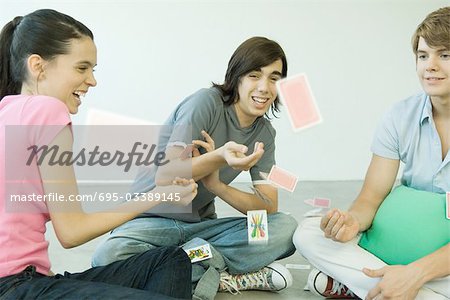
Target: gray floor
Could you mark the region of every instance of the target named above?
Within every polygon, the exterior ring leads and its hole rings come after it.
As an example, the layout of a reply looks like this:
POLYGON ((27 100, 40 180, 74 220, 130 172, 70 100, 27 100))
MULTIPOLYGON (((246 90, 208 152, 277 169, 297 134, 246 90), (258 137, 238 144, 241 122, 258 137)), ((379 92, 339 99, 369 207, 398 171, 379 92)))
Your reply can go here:
MULTIPOLYGON (((302 221, 304 213, 312 209, 312 208, 304 203, 304 200, 313 197, 323 197, 331 199, 333 207, 343 208, 347 208, 352 200, 356 197, 362 185, 361 181, 320 181, 315 182, 299 182, 294 193, 289 193, 284 191, 280 191, 279 198, 279 210, 285 212, 289 212, 296 218, 298 222, 302 221)), ((65 271, 74 272, 82 271, 90 267, 90 258, 96 246, 105 236, 100 237, 79 247, 72 249, 63 249, 59 244, 55 236, 50 224, 47 231, 47 238, 50 242, 50 257, 52 264, 52 270, 56 273, 60 273, 65 271)), ((320 299, 304 289, 309 270, 290 269, 294 279, 294 283, 292 287, 278 293, 252 291, 248 291, 236 296, 226 293, 219 293, 216 299, 222 300, 231 299, 320 299)), ((218 200, 216 206, 219 217, 232 216, 240 215, 232 208, 222 201, 218 200)), ((295 252, 294 256, 278 261, 283 264, 299 264, 306 265, 308 264, 302 256, 295 252)), ((235 185, 241 188, 245 188, 250 185, 240 183, 235 185)))

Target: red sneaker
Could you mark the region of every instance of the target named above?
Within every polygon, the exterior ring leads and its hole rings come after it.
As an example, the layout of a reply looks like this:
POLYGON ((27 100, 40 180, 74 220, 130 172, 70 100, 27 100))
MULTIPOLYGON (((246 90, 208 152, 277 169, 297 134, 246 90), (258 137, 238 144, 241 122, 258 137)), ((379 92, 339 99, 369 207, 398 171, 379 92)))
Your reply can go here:
POLYGON ((317 269, 314 268, 310 273, 308 277, 308 286, 311 292, 317 295, 330 299, 360 299, 351 291, 343 284, 335 280, 317 269))

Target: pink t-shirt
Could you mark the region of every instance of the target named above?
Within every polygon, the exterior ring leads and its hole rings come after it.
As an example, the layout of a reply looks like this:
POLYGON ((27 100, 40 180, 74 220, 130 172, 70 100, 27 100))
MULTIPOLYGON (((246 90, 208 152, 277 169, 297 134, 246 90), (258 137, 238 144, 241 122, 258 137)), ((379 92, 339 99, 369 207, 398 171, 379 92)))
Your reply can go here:
POLYGON ((45 239, 46 223, 49 219, 47 207, 44 201, 38 201, 39 197, 44 195, 43 186, 37 163, 36 156, 31 156, 30 146, 38 145, 42 146, 50 143, 59 132, 71 122, 68 110, 64 103, 58 99, 46 96, 15 95, 4 97, 0 103, 0 278, 20 272, 29 265, 35 265, 39 273, 48 274, 50 269, 50 263, 48 255, 48 243, 45 239))

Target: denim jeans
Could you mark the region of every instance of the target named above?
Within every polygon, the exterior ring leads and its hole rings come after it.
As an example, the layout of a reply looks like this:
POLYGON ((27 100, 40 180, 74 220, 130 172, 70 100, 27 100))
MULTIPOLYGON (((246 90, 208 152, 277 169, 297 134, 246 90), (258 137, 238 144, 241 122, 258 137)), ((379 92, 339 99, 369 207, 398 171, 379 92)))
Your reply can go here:
POLYGON ((25 270, 18 274, 0 278, 0 299, 46 299, 158 299, 191 298, 191 263, 185 252, 179 247, 162 247, 133 256, 125 260, 115 262, 106 266, 92 268, 82 273, 72 273, 65 272, 64 275, 46 276, 36 272, 35 266, 28 266, 25 270))
MULTIPOLYGON (((268 222, 269 242, 265 245, 249 245, 247 235, 247 219, 242 217, 236 217, 209 219, 196 223, 188 223, 172 219, 157 217, 143 217, 132 220, 115 229, 104 243, 95 251, 92 262, 93 266, 100 266, 152 249, 163 246, 181 245, 197 237, 209 242, 216 251, 221 254, 230 274, 241 274, 256 271, 279 259, 292 255, 296 251, 292 242, 292 237, 297 225, 296 219, 283 213, 268 214, 268 222)), ((194 263, 192 276, 194 282, 198 280, 207 269, 198 268, 194 263)))

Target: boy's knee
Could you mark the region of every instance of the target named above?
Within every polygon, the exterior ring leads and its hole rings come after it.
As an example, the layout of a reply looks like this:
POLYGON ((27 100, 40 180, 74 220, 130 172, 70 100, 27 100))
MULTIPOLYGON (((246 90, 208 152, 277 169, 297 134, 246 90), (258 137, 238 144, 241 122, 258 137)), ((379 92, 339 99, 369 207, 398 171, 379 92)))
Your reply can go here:
POLYGON ((295 231, 298 225, 298 223, 295 218, 290 215, 283 213, 277 213, 269 216, 270 219, 269 230, 273 232, 275 231, 277 235, 277 236, 284 237, 291 239, 293 234, 295 231))
POLYGON ((161 256, 171 258, 183 260, 188 260, 190 263, 190 260, 185 251, 181 247, 177 246, 162 246, 164 247, 159 247, 148 250, 150 253, 155 251, 159 251, 161 255, 161 256))
POLYGON ((320 218, 307 218, 298 226, 293 235, 293 242, 297 250, 303 255, 307 251, 310 246, 316 245, 316 240, 318 236, 317 232, 320 231, 320 226, 316 219, 320 218))
POLYGON ((293 238, 293 244, 294 244, 296 249, 301 253, 302 251, 303 242, 300 242, 305 240, 304 233, 305 233, 301 226, 299 226, 294 233, 293 238))
POLYGON ((106 240, 106 241, 99 245, 95 251, 92 257, 91 261, 91 265, 94 267, 107 265, 117 260, 114 254, 111 253, 112 249, 112 247, 110 247, 110 243, 111 244, 109 240, 106 240))
POLYGON ((110 264, 114 262, 126 259, 134 255, 142 253, 147 251, 151 248, 147 244, 136 242, 132 243, 127 239, 119 238, 110 238, 105 241, 97 248, 92 257, 92 267, 101 266, 110 264))

